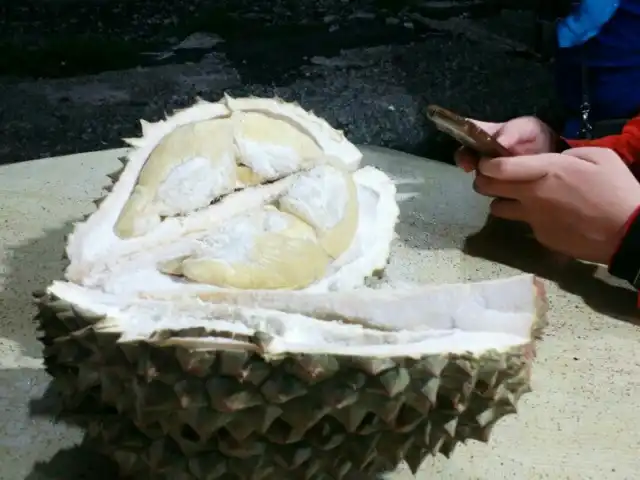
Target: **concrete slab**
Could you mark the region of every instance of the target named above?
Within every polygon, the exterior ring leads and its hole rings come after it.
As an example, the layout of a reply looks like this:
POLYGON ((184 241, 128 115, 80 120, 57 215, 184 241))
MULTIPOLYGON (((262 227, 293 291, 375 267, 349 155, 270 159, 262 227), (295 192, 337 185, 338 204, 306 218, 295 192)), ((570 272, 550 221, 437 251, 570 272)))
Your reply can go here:
MULTIPOLYGON (((518 233, 503 226, 482 229, 488 203, 471 191, 471 177, 448 165, 379 148, 364 148, 366 161, 382 168, 398 180, 403 212, 389 272, 396 280, 443 282, 492 278, 530 271, 552 280, 548 286, 551 308, 550 323, 534 369, 534 392, 523 399, 519 415, 504 419, 495 430, 489 445, 473 443, 456 451, 451 461, 440 458, 428 460, 417 477, 459 480, 540 479, 633 479, 640 465, 640 417, 637 413, 637 395, 640 391, 639 329, 634 323, 634 292, 605 283, 594 266, 561 263, 518 233)), ((91 199, 100 195, 106 174, 116 169, 119 149, 46 159, 0 167, 0 312, 0 480, 115 479, 111 465, 76 447, 81 431, 52 421, 49 416, 56 402, 45 394, 48 380, 39 360, 40 348, 35 338, 30 293, 62 275, 64 237, 71 223, 92 210, 91 199)), ((412 477, 402 469, 388 478, 402 480, 412 477)))

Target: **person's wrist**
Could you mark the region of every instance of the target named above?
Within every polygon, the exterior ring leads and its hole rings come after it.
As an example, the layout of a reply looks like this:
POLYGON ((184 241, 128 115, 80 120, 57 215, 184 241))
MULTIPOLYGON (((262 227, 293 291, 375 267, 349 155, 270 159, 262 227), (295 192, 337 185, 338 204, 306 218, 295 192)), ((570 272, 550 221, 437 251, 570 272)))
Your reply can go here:
POLYGON ((618 237, 615 241, 616 244, 608 262, 608 271, 612 275, 628 282, 636 288, 640 290, 640 202, 628 217, 625 223, 620 229, 618 237))

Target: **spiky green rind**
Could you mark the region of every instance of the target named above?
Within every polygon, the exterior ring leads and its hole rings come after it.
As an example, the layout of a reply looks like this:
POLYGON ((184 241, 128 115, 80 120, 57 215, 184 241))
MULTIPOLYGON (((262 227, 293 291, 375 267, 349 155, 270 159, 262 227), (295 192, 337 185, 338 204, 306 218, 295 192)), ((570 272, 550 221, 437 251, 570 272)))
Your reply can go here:
POLYGON ((37 297, 47 368, 58 385, 69 411, 87 411, 86 404, 96 413, 85 418, 89 441, 118 463, 123 474, 137 478, 198 479, 342 478, 351 471, 371 473, 392 469, 405 460, 415 473, 426 456, 441 453, 449 456, 457 444, 470 439, 487 442, 491 429, 501 417, 515 412, 518 399, 530 390, 530 366, 533 355, 533 340, 545 323, 545 305, 541 303, 533 330, 531 343, 505 352, 490 351, 480 355, 432 355, 421 358, 370 358, 322 355, 289 355, 268 359, 262 354, 264 337, 244 338, 255 347, 251 350, 191 350, 178 346, 167 346, 169 340, 220 335, 202 328, 158 332, 146 342, 118 343, 119 334, 100 332, 93 327, 101 320, 47 294, 37 297))
MULTIPOLYGON (((270 359, 264 356, 265 335, 242 339, 254 347, 246 351, 194 350, 168 345, 181 339, 221 335, 201 328, 158 332, 146 342, 118 343, 119 334, 93 328, 103 319, 43 292, 35 295, 46 367, 61 393, 65 411, 85 426, 90 444, 117 462, 123 476, 173 480, 197 480, 340 479, 352 472, 374 473, 391 470, 404 460, 415 473, 427 455, 450 454, 458 443, 471 439, 487 442, 492 428, 501 417, 514 412, 520 396, 530 391, 530 366, 534 352, 534 342, 546 324, 543 288, 538 284, 540 303, 529 344, 504 352, 486 352, 482 355, 434 355, 421 358, 370 358, 322 355, 288 355, 270 359)), ((123 170, 108 176, 114 184, 123 170)))

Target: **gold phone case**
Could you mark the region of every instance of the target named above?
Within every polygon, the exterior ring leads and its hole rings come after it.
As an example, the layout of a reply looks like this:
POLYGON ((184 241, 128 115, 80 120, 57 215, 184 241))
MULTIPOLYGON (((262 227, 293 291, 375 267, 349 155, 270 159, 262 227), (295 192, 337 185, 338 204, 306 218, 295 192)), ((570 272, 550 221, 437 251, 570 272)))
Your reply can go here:
POLYGON ((434 122, 437 128, 441 131, 451 136, 463 145, 480 153, 481 155, 492 158, 506 156, 511 156, 511 153, 493 137, 470 121, 444 108, 435 105, 431 105, 426 108, 427 117, 434 122))

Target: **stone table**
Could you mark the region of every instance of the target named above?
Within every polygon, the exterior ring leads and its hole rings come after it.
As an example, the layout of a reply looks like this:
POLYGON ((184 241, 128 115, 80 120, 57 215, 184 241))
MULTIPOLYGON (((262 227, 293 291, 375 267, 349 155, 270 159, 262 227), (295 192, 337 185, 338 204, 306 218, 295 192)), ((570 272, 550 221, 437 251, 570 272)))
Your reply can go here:
MULTIPOLYGON (((395 281, 439 282, 468 281, 513 275, 524 269, 549 279, 550 323, 534 367, 533 392, 520 401, 520 415, 508 417, 497 425, 489 445, 474 443, 456 450, 452 459, 428 459, 418 477, 461 480, 540 479, 635 479, 640 465, 640 418, 637 407, 640 390, 640 328, 634 325, 634 292, 609 284, 595 266, 560 262, 521 234, 503 226, 481 229, 486 221, 487 202, 471 190, 472 177, 448 165, 379 148, 364 147, 365 161, 384 169, 397 180, 402 213, 388 275, 395 281)), ((5 480, 114 479, 114 472, 107 463, 75 447, 82 433, 49 418, 56 399, 42 398, 49 380, 41 365, 39 345, 35 338, 30 293, 62 275, 64 238, 71 223, 92 210, 91 199, 99 196, 107 174, 116 169, 121 150, 109 150, 21 163, 0 167, 0 306, 0 478, 5 480)), ((406 469, 388 476, 395 480, 412 478, 406 469)))

